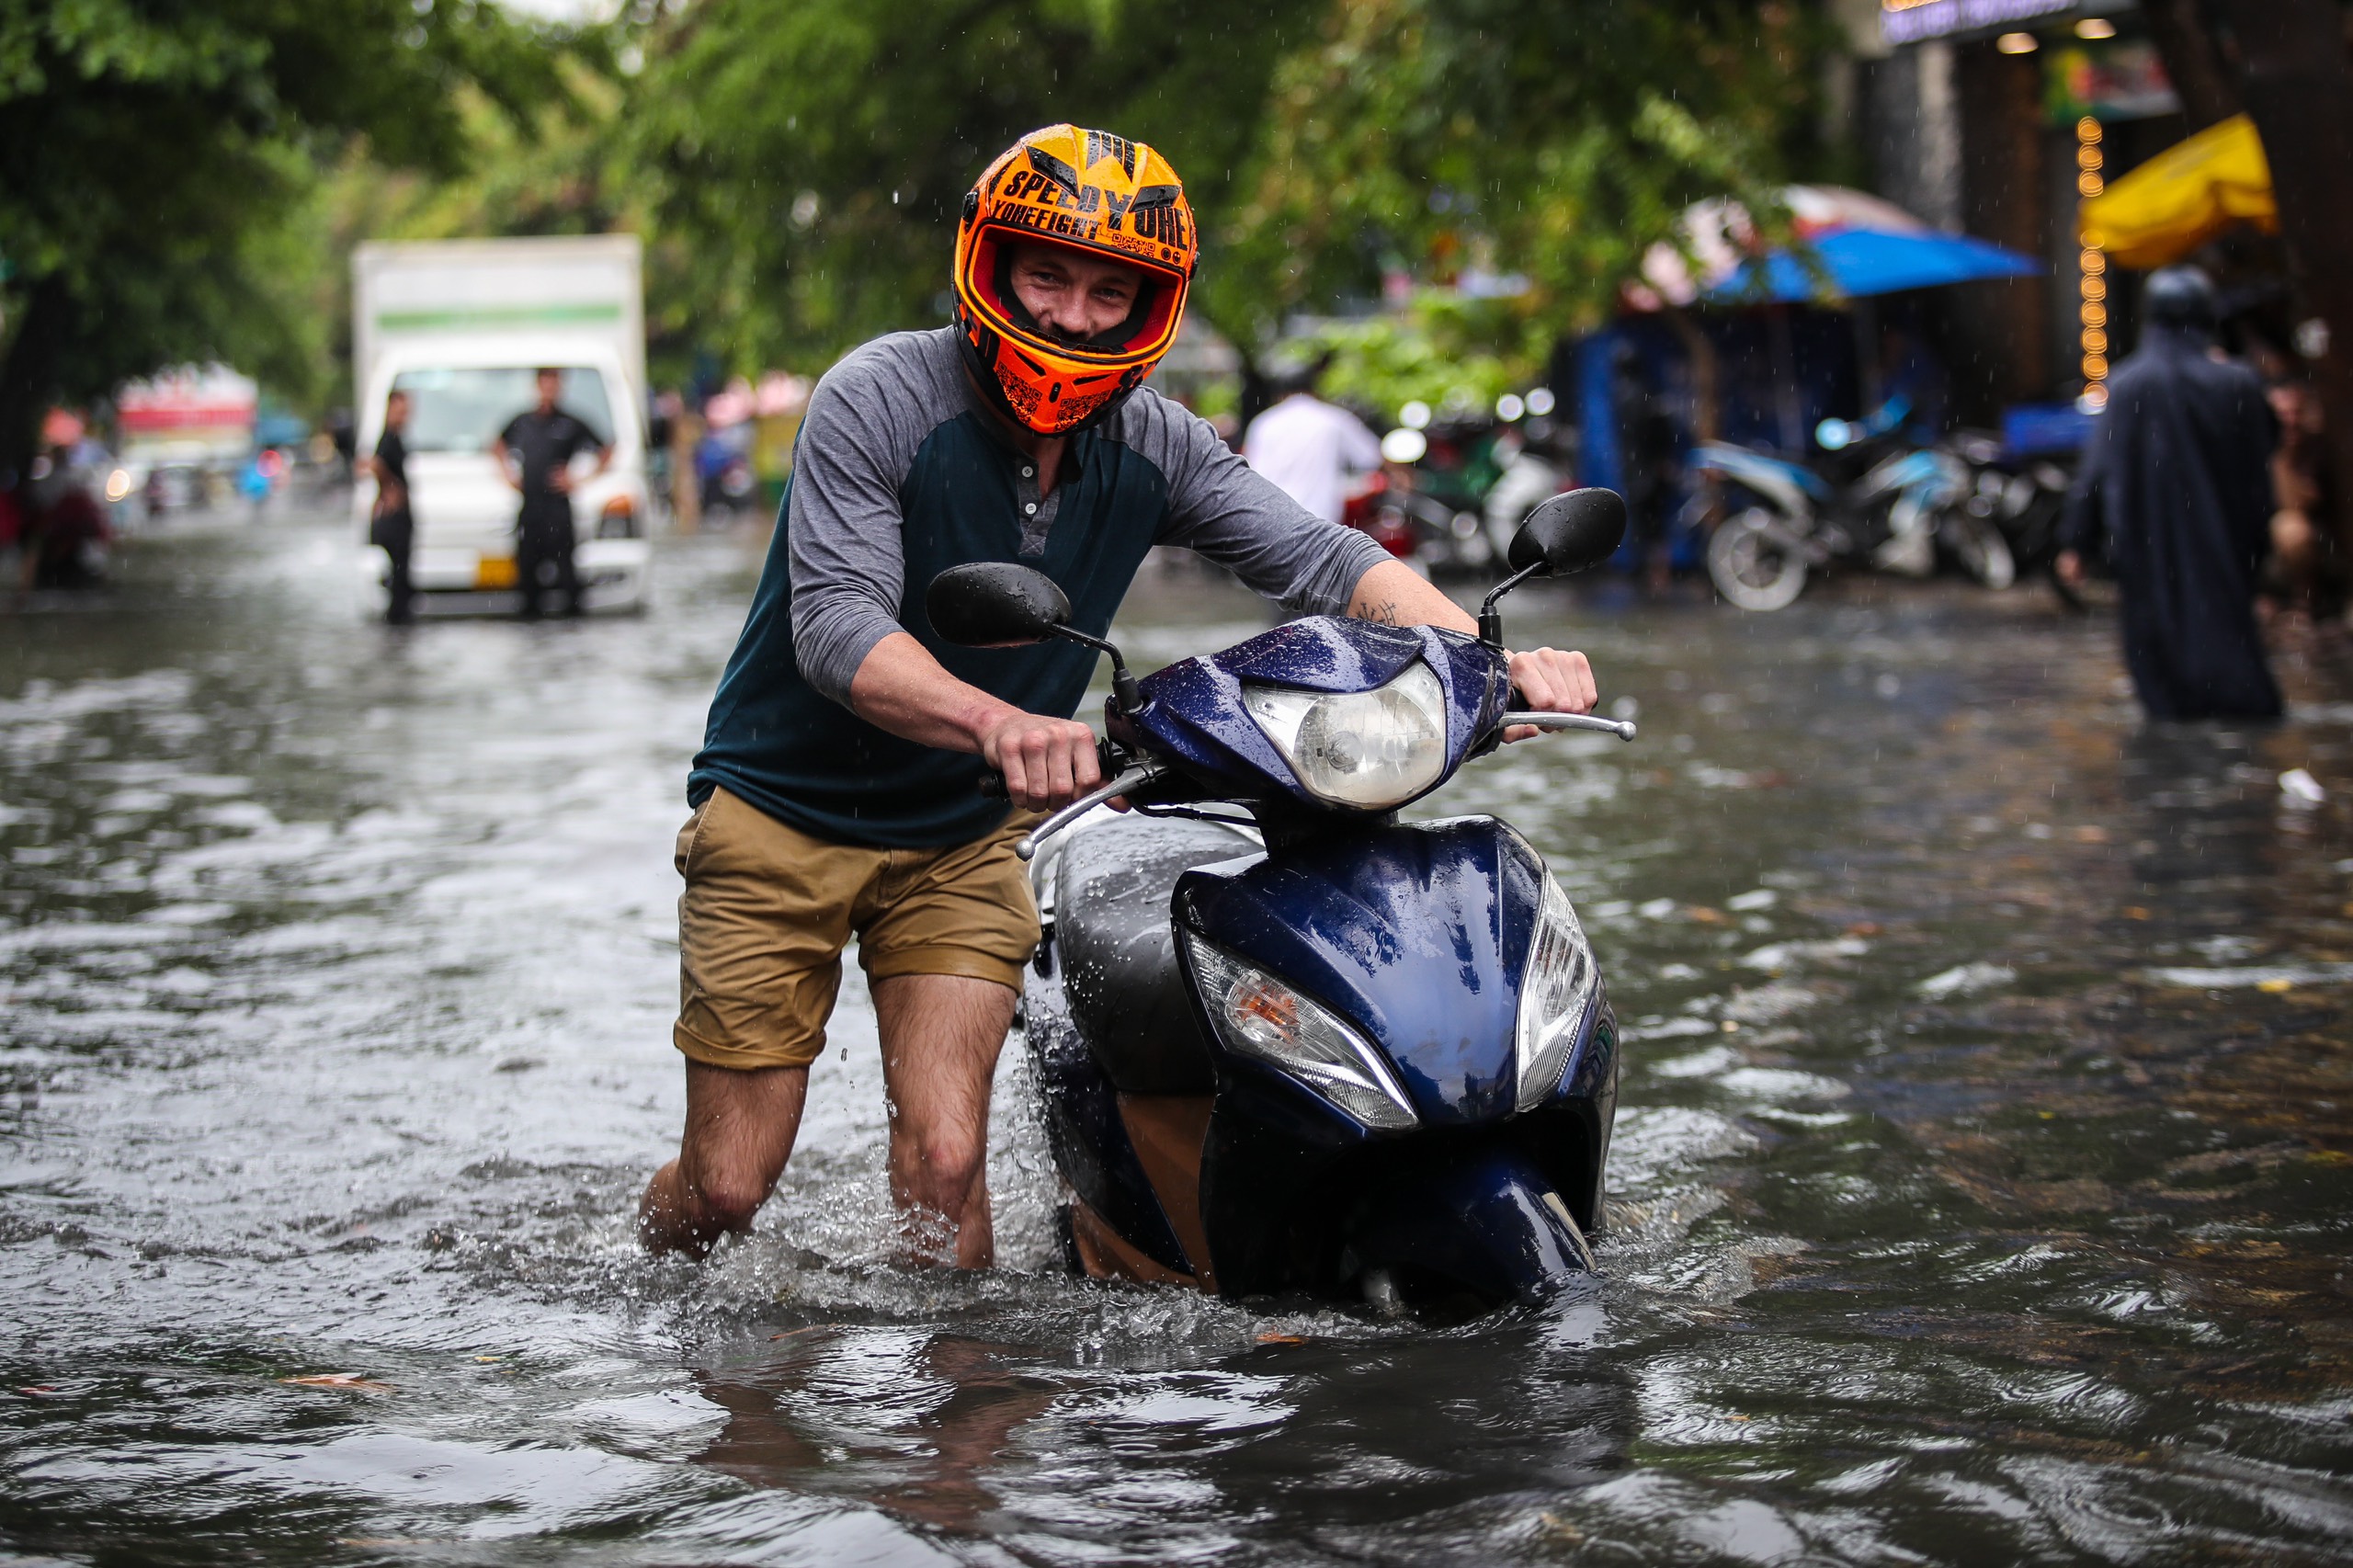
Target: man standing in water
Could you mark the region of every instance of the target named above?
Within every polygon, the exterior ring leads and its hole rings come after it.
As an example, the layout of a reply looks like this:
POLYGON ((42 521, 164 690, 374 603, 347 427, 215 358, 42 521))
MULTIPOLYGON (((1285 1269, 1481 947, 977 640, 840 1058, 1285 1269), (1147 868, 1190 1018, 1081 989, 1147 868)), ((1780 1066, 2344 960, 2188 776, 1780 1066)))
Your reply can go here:
MULTIPOLYGON (((993 1074, 1040 926, 1013 844, 1034 818, 1100 782, 1094 733, 1074 719, 1096 656, 1067 642, 977 653, 940 641, 920 608, 926 584, 946 567, 979 561, 1023 562, 1054 577, 1071 599, 1076 627, 1101 635, 1154 543, 1191 547, 1293 608, 1475 631, 1474 619, 1361 534, 1314 517, 1230 452, 1208 424, 1141 385, 1174 340, 1198 256, 1193 220, 1176 173, 1151 147, 1064 123, 1030 133, 994 162, 964 201, 955 248, 953 326, 881 337, 847 357, 819 382, 801 432, 787 506, 738 645, 722 678, 688 788, 693 813, 681 832, 681 1008, 673 1040, 687 1059, 688 1115, 679 1156, 654 1175, 640 1208, 647 1247, 701 1255, 725 1233, 745 1231, 787 1165, 852 935, 872 990, 890 1106, 889 1185, 916 1256, 978 1268, 994 1261, 983 1153, 993 1074), (978 793, 983 769, 1002 771, 1016 813, 978 793)), ((1513 657, 1514 682, 1531 707, 1585 712, 1596 692, 1584 655, 1545 649, 1513 657)))
POLYGON ((2214 340, 2219 317, 2212 284, 2194 267, 2153 273, 2143 297, 2147 324, 2138 351, 2118 364, 2074 492, 2057 572, 2071 587, 2083 580, 2083 560, 2105 531, 2120 587, 2124 658, 2145 713, 2153 720, 2278 717, 2281 698, 2268 670, 2254 608, 2257 569, 2268 549, 2272 496, 2268 462, 2277 434, 2264 387, 2253 371, 2223 358, 2214 340))
POLYGON ((571 461, 585 450, 597 452, 597 474, 608 468, 614 451, 580 417, 557 405, 563 373, 557 368, 541 368, 535 372, 537 404, 512 419, 494 442, 494 458, 523 499, 517 523, 517 573, 525 619, 540 618, 543 594, 552 586, 563 593, 566 615, 578 616, 582 610, 581 590, 574 563, 575 527, 571 500, 571 461))
POLYGON ((414 530, 406 470, 405 429, 410 408, 410 393, 396 389, 387 396, 382 433, 372 455, 359 460, 379 486, 370 518, 370 541, 386 551, 389 562, 387 621, 392 625, 409 624, 415 617, 411 567, 414 530))

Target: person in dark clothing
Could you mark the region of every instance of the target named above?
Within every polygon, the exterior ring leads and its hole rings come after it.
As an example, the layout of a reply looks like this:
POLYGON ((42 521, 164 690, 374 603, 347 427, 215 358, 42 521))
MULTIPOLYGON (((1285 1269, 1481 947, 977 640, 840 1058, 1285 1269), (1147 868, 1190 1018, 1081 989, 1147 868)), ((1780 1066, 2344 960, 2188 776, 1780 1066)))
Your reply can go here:
POLYGON ((31 485, 20 528, 23 550, 20 585, 23 590, 90 588, 105 582, 105 551, 112 538, 109 523, 92 494, 88 474, 75 465, 72 448, 60 443, 49 452, 47 472, 31 485))
POLYGON ((517 568, 524 618, 538 619, 546 589, 560 588, 569 616, 581 614, 581 590, 574 561, 574 528, 570 494, 574 483, 569 465, 581 452, 597 451, 598 474, 609 465, 613 450, 583 420, 557 404, 563 371, 544 367, 537 371, 537 404, 511 420, 494 444, 494 456, 523 498, 517 526, 517 568))
POLYGON ((1672 552, 1671 526, 1679 476, 1677 470, 1679 434, 1671 404, 1652 383, 1634 345, 1620 341, 1612 355, 1612 394, 1623 476, 1623 493, 1647 592, 1663 595, 1671 584, 1672 552))
POLYGON ((397 625, 410 623, 415 616, 411 561, 415 531, 406 467, 405 428, 410 406, 409 394, 396 390, 387 397, 383 430, 372 456, 362 461, 378 486, 370 521, 369 542, 384 550, 389 559, 387 622, 397 625))
POLYGON ((2058 572, 2064 584, 2080 584, 2084 559, 2105 534, 2120 591, 2123 653, 2142 705, 2150 719, 2269 718, 2281 712, 2281 698, 2268 667, 2254 609, 2257 570, 2267 549, 2272 494, 2268 464, 2277 432, 2263 384, 2250 369, 2224 358, 2215 344, 2216 303, 2212 284, 2195 267, 2175 267, 2153 274, 2143 297, 2147 324, 2138 351, 2118 363, 2070 502, 2058 572))

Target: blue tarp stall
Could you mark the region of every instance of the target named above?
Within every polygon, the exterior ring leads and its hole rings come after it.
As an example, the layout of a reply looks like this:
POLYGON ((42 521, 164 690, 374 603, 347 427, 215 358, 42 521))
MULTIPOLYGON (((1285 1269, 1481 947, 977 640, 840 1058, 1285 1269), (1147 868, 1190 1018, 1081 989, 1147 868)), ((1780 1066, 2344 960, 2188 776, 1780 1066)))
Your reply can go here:
MULTIPOLYGON (((1813 252, 1827 280, 1838 295, 1858 298, 1994 278, 2030 276, 2045 269, 2032 258, 1978 238, 1936 232, 1893 233, 1850 229, 1824 233, 1813 240, 1813 252)), ((1745 261, 1728 281, 1704 290, 1702 297, 1712 304, 1820 302, 1824 289, 1801 258, 1787 251, 1775 251, 1759 262, 1745 261)))

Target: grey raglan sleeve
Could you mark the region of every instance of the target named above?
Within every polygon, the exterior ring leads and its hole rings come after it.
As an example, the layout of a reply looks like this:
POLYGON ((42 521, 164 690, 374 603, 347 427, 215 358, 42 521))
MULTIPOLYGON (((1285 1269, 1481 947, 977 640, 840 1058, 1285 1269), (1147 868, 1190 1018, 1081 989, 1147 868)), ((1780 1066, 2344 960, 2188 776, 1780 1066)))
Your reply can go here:
POLYGON ((904 465, 898 460, 896 433, 881 414, 891 403, 863 385, 865 368, 851 359, 825 376, 813 393, 798 438, 786 520, 792 589, 790 609, 794 653, 801 673, 814 689, 847 707, 856 672, 879 642, 904 629, 899 622, 904 579, 904 550, 899 487, 904 465))
POLYGON ((1152 424, 1143 433, 1149 454, 1158 460, 1170 483, 1168 516, 1156 542, 1187 547, 1236 574, 1246 585, 1298 612, 1344 615, 1361 577, 1391 556, 1365 533, 1316 517, 1245 462, 1201 418, 1165 400, 1156 400, 1152 424))

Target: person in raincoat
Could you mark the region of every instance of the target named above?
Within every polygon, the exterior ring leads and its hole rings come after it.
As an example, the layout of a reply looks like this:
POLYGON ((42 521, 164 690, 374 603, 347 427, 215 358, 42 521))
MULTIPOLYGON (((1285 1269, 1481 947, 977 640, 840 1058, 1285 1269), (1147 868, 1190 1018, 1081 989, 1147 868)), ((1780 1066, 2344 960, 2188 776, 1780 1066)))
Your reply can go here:
POLYGON ((2138 351, 2118 363, 2070 500, 2058 573, 2070 586, 2081 583, 2085 558, 2105 538, 2120 592, 2123 655, 2144 711, 2153 720, 2277 717, 2282 702, 2267 664, 2255 610, 2256 574, 2268 547, 2272 502, 2269 460, 2278 435, 2264 387, 2253 370, 2223 358, 2214 340, 2218 315, 2214 288, 2202 272, 2184 266, 2153 273, 2144 293, 2145 328, 2138 351))

